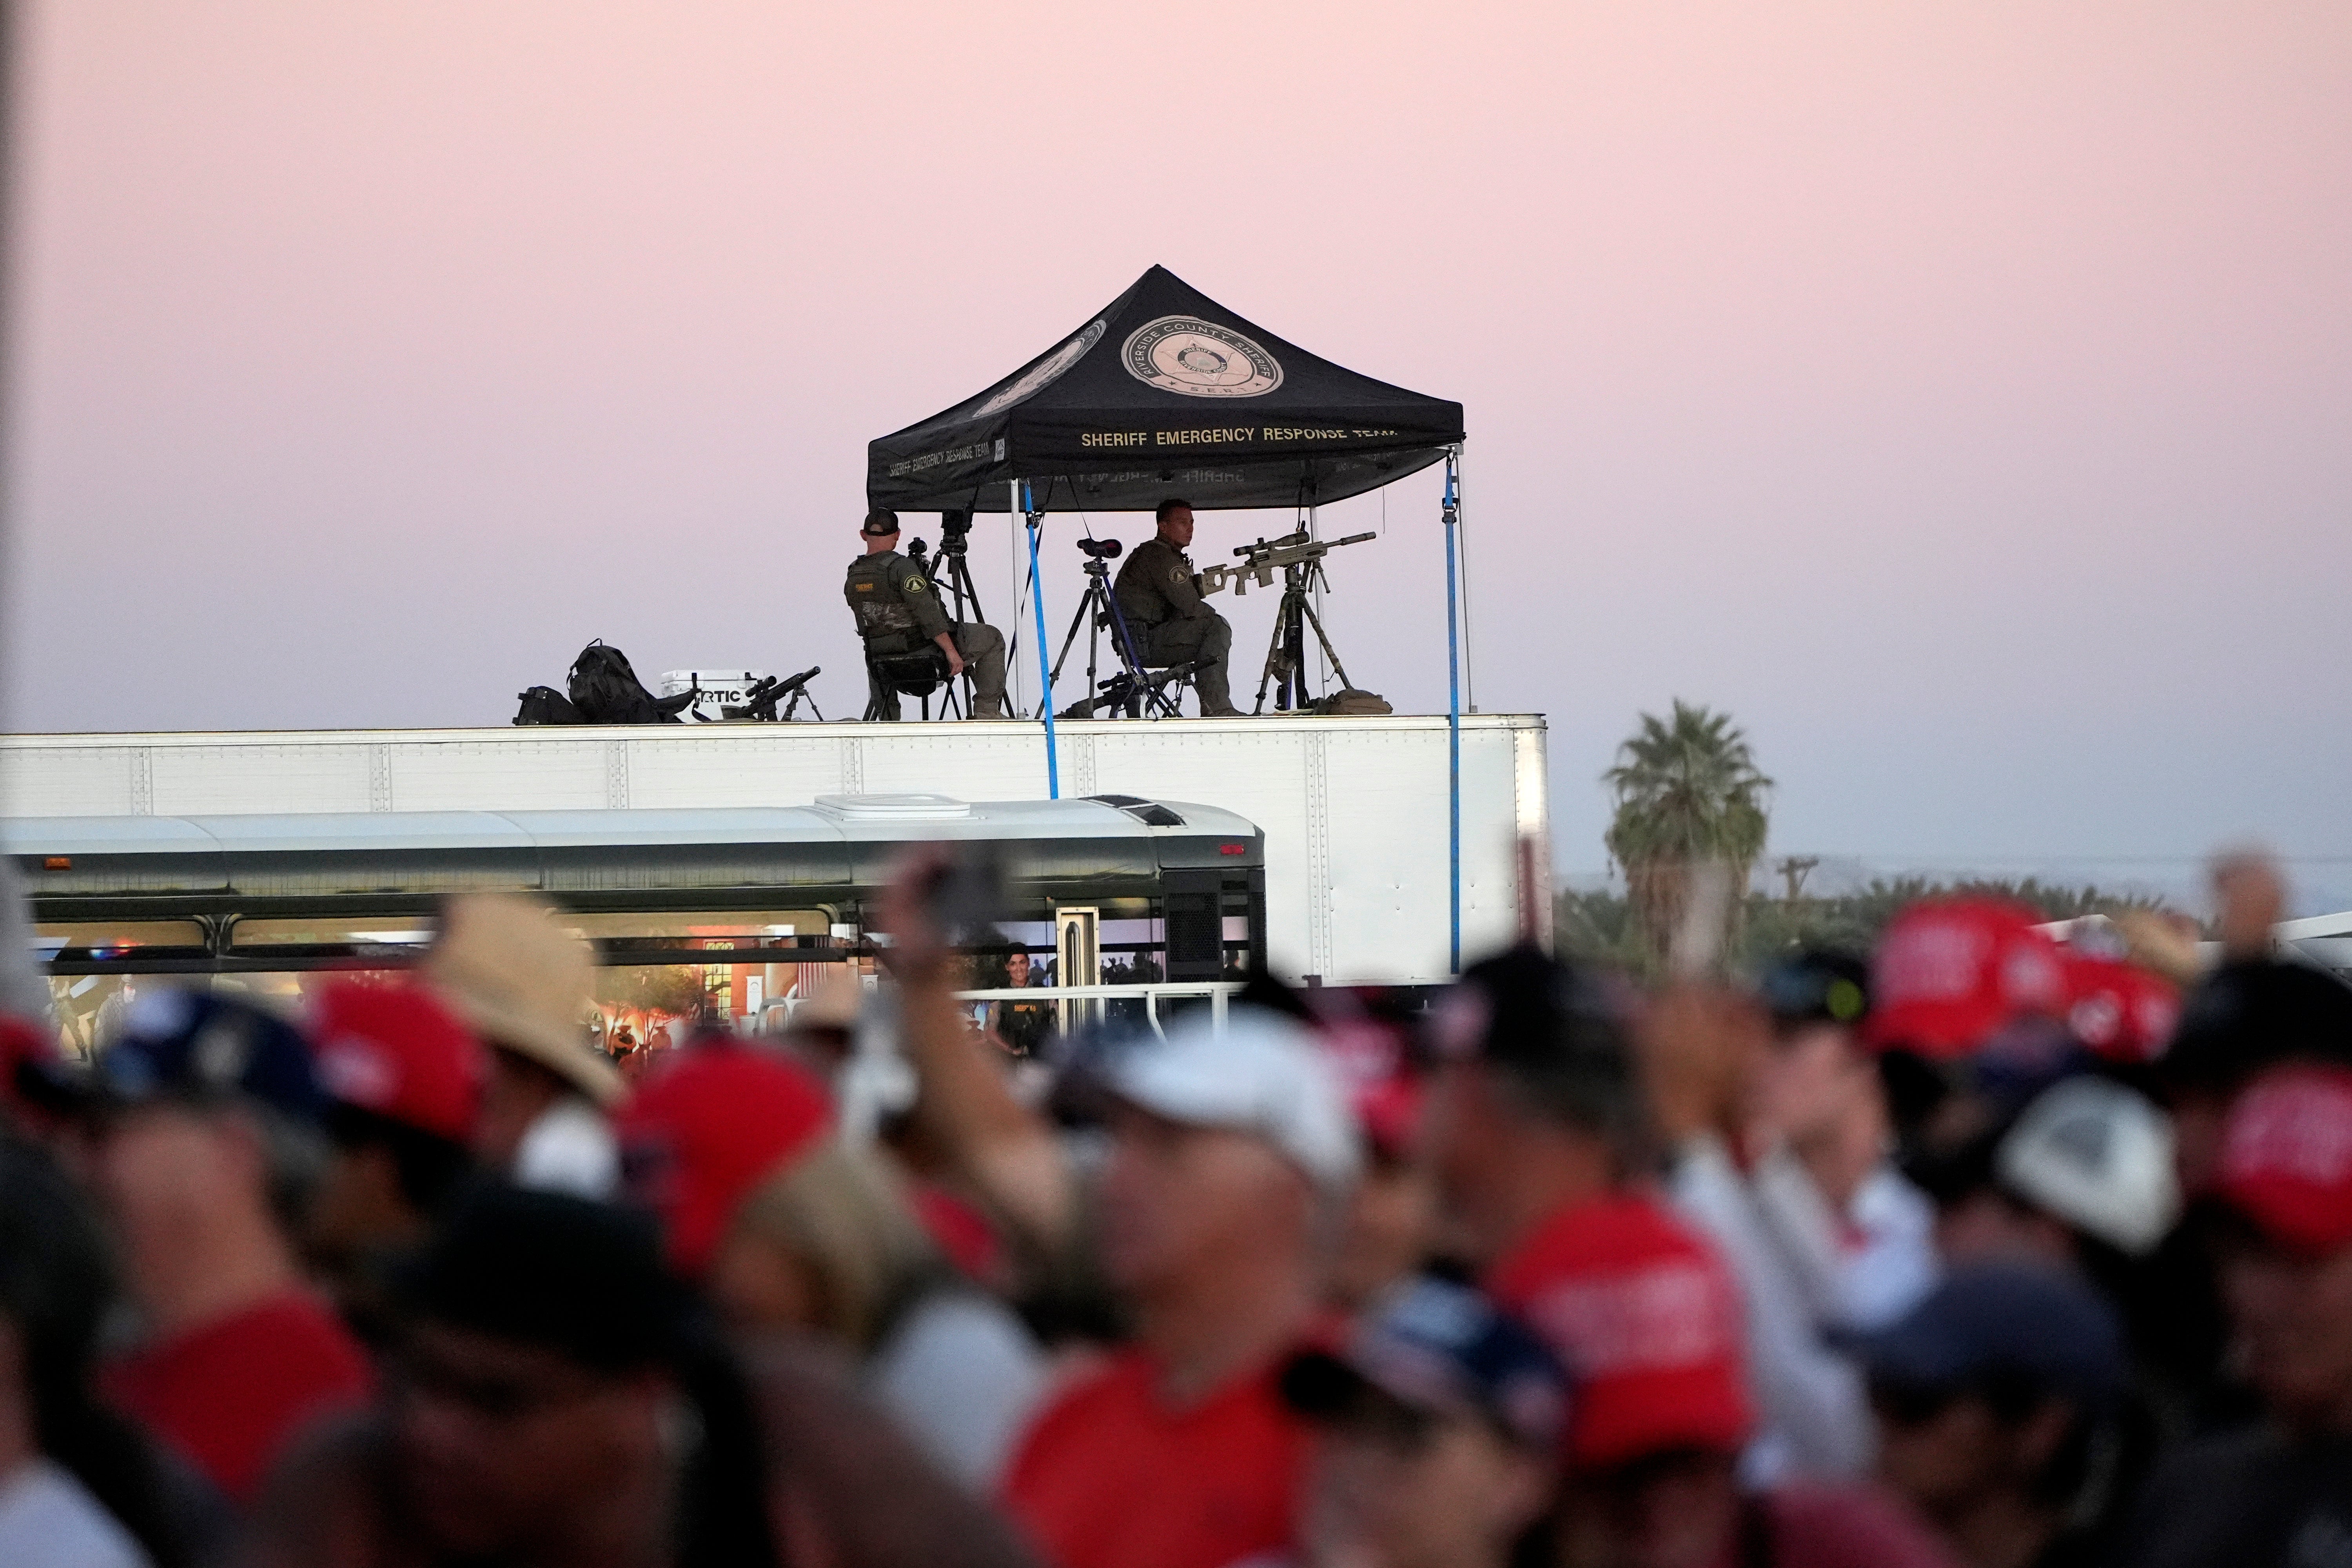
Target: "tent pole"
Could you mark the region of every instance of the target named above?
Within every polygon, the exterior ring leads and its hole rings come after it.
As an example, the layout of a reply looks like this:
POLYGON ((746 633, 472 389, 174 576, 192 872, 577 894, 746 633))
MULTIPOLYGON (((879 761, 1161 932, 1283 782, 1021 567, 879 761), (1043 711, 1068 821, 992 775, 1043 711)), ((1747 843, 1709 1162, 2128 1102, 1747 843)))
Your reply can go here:
POLYGON ((1043 693, 1050 799, 1059 800, 1057 742, 1052 677, 1047 645, 1039 563, 1040 515, 1027 510, 1026 497, 1021 497, 1028 534, 1031 595, 1043 693))
POLYGON ((1008 655, 1008 675, 1010 679, 1013 711, 1017 714, 1025 712, 1024 686, 1017 656, 1017 641, 1020 632, 1021 611, 1027 594, 1027 583, 1023 571, 1023 545, 1018 480, 1008 481, 1008 542, 1011 556, 1010 568, 1014 590, 1013 611, 1011 626, 1012 639, 1015 646, 1008 655))
POLYGON ((1457 489, 1457 448, 1447 454, 1443 516, 1445 540, 1449 674, 1449 947, 1450 973, 1461 973, 1461 800, 1460 779, 1461 661, 1457 646, 1456 552, 1458 516, 1457 489))
MULTIPOLYGON (((1467 710, 1474 714, 1478 712, 1475 687, 1475 663, 1472 647, 1472 620, 1470 571, 1467 550, 1466 524, 1461 524, 1459 533, 1461 547, 1462 658, 1467 710)), ((1454 510, 1458 524, 1461 511, 1459 472, 1463 444, 1456 444, 1453 449, 1454 510)))

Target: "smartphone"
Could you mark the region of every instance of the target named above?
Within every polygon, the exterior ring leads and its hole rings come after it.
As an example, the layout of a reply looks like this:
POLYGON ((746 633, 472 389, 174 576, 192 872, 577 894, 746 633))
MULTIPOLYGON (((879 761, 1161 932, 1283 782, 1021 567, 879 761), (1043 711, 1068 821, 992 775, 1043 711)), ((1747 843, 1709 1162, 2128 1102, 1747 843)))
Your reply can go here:
POLYGON ((1001 918, 1005 905, 1003 867, 1000 853, 992 846, 963 845, 927 879, 923 890, 923 906, 942 940, 950 946, 966 945, 983 939, 1001 918))

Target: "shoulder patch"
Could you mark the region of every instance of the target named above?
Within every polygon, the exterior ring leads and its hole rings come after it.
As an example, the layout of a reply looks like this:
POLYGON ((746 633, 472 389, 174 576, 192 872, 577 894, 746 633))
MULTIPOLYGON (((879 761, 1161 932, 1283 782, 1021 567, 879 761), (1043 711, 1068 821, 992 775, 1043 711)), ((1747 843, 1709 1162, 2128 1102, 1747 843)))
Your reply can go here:
POLYGON ((1187 581, 1190 575, 1181 564, 1170 568, 1169 580, 1172 583, 1180 583, 1187 581))
POLYGON ((909 593, 922 593, 926 586, 925 579, 919 575, 909 575, 900 584, 902 591, 909 593))

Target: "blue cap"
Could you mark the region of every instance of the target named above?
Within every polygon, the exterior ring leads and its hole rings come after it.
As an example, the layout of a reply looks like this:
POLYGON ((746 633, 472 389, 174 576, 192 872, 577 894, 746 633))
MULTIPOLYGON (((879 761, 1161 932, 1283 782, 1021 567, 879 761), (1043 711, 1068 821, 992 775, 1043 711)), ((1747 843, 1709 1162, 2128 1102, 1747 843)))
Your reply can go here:
POLYGON ((1569 1379, 1560 1363, 1539 1340, 1473 1288, 1424 1275, 1400 1284, 1368 1310, 1354 1335, 1339 1353, 1315 1352, 1295 1358, 1282 1375, 1282 1394, 1292 1407, 1311 1417, 1337 1415, 1367 1385, 1415 1411, 1442 1415, 1475 1414, 1492 1419, 1507 1433, 1532 1447, 1549 1449, 1558 1444, 1569 1406, 1569 1379))
POLYGON ((2007 1261, 1971 1263, 1956 1268, 1906 1316, 1885 1328, 1853 1340, 1872 1380, 1917 1390, 1955 1391, 1998 1379, 2068 1398, 2087 1408, 2102 1405, 2120 1393, 2127 1372, 2118 1319, 2110 1305, 2076 1274, 2050 1266, 2007 1261))
POLYGON ((286 1022, 248 1004, 182 989, 144 990, 128 1009, 122 1031, 99 1059, 92 1087, 100 1097, 119 1104, 173 1099, 216 1100, 244 1097, 297 1119, 317 1120, 327 1104, 314 1074, 311 1055, 301 1035, 286 1022))

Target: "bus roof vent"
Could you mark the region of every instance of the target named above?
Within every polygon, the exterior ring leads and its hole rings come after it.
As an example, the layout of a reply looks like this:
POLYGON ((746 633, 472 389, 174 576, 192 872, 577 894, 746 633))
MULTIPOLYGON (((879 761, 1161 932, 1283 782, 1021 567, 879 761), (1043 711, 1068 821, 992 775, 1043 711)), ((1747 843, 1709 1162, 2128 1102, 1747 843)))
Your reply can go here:
POLYGON ((937 794, 877 794, 873 795, 830 795, 818 796, 814 803, 816 809, 852 821, 903 821, 965 819, 972 816, 970 803, 937 794))
POLYGON ((1147 826, 1181 827, 1187 826, 1182 817, 1164 805, 1137 797, 1116 795, 1098 795, 1084 798, 1115 807, 1147 826))

